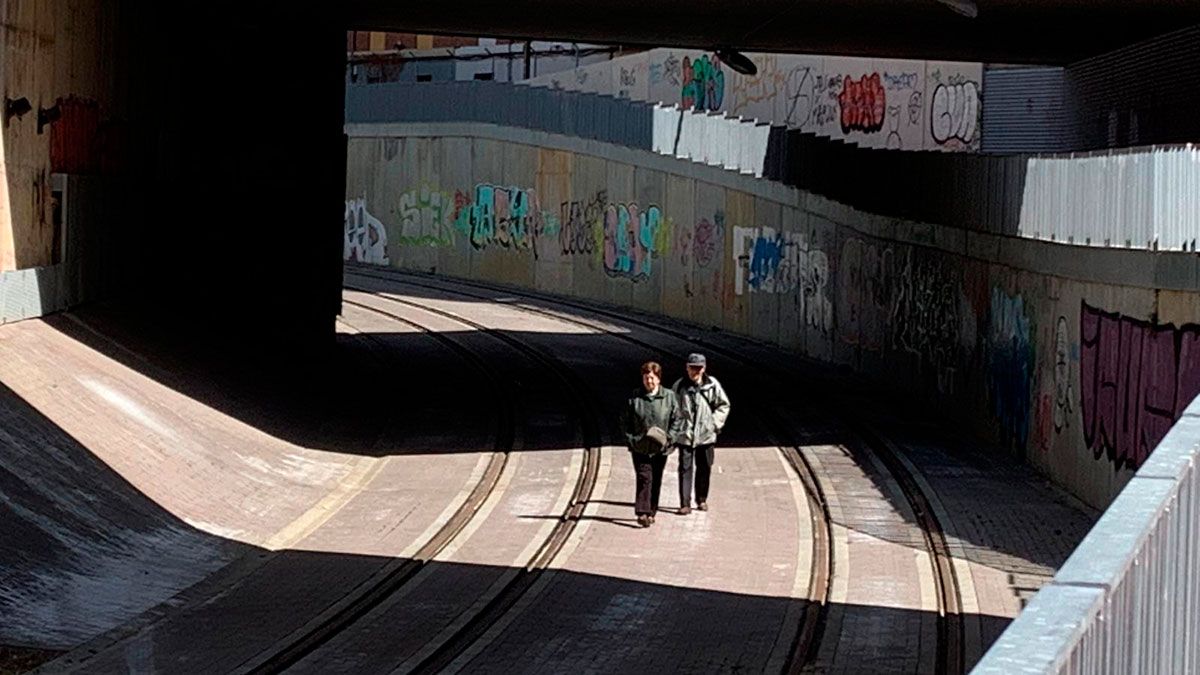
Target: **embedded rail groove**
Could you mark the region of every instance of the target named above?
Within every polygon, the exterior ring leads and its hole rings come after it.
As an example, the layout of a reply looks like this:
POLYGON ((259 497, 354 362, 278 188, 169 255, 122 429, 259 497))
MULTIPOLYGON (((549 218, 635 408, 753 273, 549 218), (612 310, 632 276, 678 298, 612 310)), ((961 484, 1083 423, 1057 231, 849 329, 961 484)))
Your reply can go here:
MULTIPOLYGON (((540 348, 525 343, 503 332, 452 312, 410 300, 374 295, 387 302, 409 306, 448 318, 490 335, 515 347, 543 365, 565 384, 575 405, 583 434, 584 461, 566 509, 548 536, 523 569, 488 602, 483 609, 412 669, 417 673, 437 672, 447 667, 498 622, 536 582, 565 546, 590 500, 599 474, 601 449, 601 427, 595 416, 598 407, 584 402, 590 398, 589 391, 574 373, 551 354, 540 348)), ((388 314, 382 310, 371 308, 376 312, 388 314)), ((368 306, 348 301, 357 306, 368 306)))
MULTIPOLYGON (((789 673, 798 673, 816 654, 832 587, 831 583, 833 562, 832 537, 832 523, 827 502, 816 473, 798 446, 783 444, 780 440, 789 436, 784 422, 763 405, 755 413, 760 419, 787 463, 797 474, 803 486, 809 509, 811 530, 813 534, 812 555, 813 567, 806 595, 807 604, 800 627, 795 636, 784 670, 789 673)), ((601 325, 577 317, 567 316, 518 305, 513 305, 518 310, 550 317, 556 320, 575 324, 636 345, 669 358, 676 356, 658 345, 624 334, 615 332, 601 325)), ((384 277, 374 277, 397 283, 404 283, 482 299, 487 298, 469 293, 384 277)), ((367 289, 358 288, 382 298, 398 302, 405 301, 367 289)))
MULTIPOLYGON (((965 664, 961 597, 952 557, 945 533, 919 483, 901 460, 892 444, 862 422, 841 415, 819 400, 811 400, 814 406, 827 410, 831 416, 842 418, 892 475, 917 519, 930 556, 932 573, 937 590, 938 614, 936 672, 953 675, 965 672, 965 664)), ((687 342, 697 344, 773 379, 779 379, 779 375, 727 348, 639 318, 559 297, 553 297, 509 287, 498 287, 468 280, 448 279, 429 274, 378 270, 347 266, 347 273, 389 282, 408 285, 495 302, 494 298, 451 287, 464 286, 554 303, 637 326, 687 342), (438 283, 421 282, 412 277, 422 277, 438 283)), ((828 601, 833 552, 826 538, 821 557, 817 557, 818 533, 824 531, 829 537, 829 518, 819 479, 797 446, 787 450, 780 449, 805 484, 811 505, 818 504, 819 508, 810 509, 815 522, 817 512, 824 513, 823 528, 814 523, 814 561, 822 561, 812 578, 825 574, 823 595, 810 581, 809 606, 797 635, 793 657, 784 670, 798 673, 814 655, 818 647, 828 601)), ((523 304, 504 303, 526 312, 543 315, 608 333, 621 339, 666 353, 662 348, 573 316, 523 304)), ((777 431, 783 423, 777 418, 763 419, 777 431)))
MULTIPOLYGON (((464 502, 438 531, 411 558, 390 563, 371 579, 299 631, 240 667, 236 672, 257 674, 278 673, 295 664, 351 625, 409 581, 430 561, 450 544, 467 525, 494 490, 517 441, 517 407, 515 397, 503 397, 508 401, 497 421, 495 449, 482 476, 464 502)), ((379 311, 368 306, 349 303, 410 326, 442 343, 474 366, 499 388, 504 387, 504 379, 482 358, 455 340, 406 318, 379 311)), ((370 340, 379 340, 364 333, 370 340)))

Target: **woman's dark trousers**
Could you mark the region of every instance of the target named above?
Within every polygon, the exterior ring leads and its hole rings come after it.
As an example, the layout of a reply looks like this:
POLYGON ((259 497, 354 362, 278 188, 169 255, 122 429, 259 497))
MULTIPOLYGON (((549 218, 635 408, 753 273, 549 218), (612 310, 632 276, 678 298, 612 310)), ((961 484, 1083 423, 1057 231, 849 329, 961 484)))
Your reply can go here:
POLYGON ((631 452, 636 475, 636 487, 635 510, 636 515, 655 515, 658 509, 663 473, 667 458, 666 454, 649 455, 635 452, 631 452))

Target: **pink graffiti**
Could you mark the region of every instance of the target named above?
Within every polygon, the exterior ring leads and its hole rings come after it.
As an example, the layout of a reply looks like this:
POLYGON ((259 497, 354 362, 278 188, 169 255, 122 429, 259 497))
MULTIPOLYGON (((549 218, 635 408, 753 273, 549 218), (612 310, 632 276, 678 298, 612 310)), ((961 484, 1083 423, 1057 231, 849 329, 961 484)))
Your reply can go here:
POLYGON ((607 208, 604 221, 604 263, 606 271, 612 276, 625 277, 637 281, 650 276, 652 269, 652 256, 655 252, 655 241, 662 222, 661 210, 652 204, 642 213, 636 203, 624 204, 610 204, 607 208))
POLYGON ((1140 466, 1200 390, 1200 326, 1189 324, 1177 329, 1173 324, 1157 325, 1101 310, 1082 303, 1080 318, 1081 353, 1080 382, 1083 429, 1085 441, 1098 460, 1104 454, 1118 468, 1140 466))

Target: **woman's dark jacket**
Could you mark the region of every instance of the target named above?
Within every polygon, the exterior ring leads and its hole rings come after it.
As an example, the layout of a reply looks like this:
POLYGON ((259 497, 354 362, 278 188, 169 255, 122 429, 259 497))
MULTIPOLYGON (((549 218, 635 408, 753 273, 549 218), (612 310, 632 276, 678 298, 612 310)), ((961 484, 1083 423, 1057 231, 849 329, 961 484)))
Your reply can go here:
POLYGON ((641 389, 629 398, 621 418, 621 427, 630 450, 642 454, 655 454, 668 452, 681 434, 683 421, 676 394, 665 387, 660 387, 654 395, 641 389), (656 425, 667 433, 668 445, 659 449, 652 440, 646 438, 646 431, 656 425))

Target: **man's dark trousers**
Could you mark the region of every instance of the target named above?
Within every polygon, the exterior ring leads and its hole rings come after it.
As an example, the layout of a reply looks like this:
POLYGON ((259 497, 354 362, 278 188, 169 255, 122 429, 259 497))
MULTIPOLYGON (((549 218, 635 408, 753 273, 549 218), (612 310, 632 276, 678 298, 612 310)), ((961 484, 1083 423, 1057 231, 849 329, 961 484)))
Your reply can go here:
POLYGON ((680 507, 690 507, 693 482, 693 470, 695 474, 695 495, 698 503, 707 503, 711 477, 711 472, 715 457, 715 444, 710 444, 693 447, 680 446, 679 467, 679 479, 680 507))

